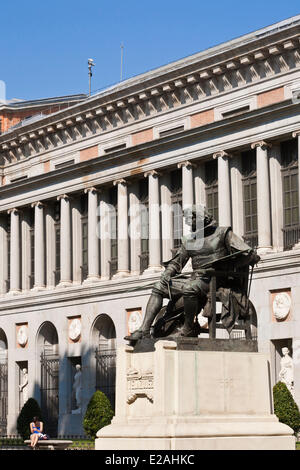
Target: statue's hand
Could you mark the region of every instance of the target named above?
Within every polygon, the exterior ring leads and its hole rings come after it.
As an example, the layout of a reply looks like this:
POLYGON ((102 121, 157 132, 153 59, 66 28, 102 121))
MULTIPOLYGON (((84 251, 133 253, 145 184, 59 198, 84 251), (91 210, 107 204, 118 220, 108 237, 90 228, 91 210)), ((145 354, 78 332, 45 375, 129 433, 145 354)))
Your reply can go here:
POLYGON ((164 271, 161 275, 161 280, 165 282, 169 282, 171 278, 171 274, 167 271, 164 271))
POLYGON ((250 264, 253 265, 257 264, 260 260, 261 259, 259 255, 255 252, 257 251, 253 251, 252 253, 251 262, 250 264))

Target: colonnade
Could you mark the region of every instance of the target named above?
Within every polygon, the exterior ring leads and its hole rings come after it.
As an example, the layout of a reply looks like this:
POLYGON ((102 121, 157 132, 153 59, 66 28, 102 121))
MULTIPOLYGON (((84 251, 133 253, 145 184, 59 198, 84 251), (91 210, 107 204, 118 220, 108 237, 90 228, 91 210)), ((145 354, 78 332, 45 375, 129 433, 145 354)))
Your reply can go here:
MULTIPOLYGON (((278 148, 264 141, 252 142, 251 148, 256 149, 258 249, 262 253, 271 250, 274 245, 280 246, 280 217, 272 217, 272 207, 280 198, 280 192, 276 186, 281 165, 276 165, 271 161, 278 157, 278 148)), ((143 177, 148 179, 149 221, 149 264, 146 273, 158 272, 162 269, 161 263, 172 256, 172 221, 170 183, 170 170, 156 170, 152 169, 144 173, 143 177)), ((138 235, 140 228, 139 223, 132 224, 132 220, 139 213, 139 199, 135 180, 121 178, 111 182, 117 189, 117 236, 118 258, 116 278, 139 274, 140 241, 138 235)), ((110 278, 109 264, 110 254, 109 220, 103 214, 109 214, 109 200, 107 194, 107 187, 91 187, 84 190, 88 198, 88 275, 85 282, 93 282, 110 278)), ((221 150, 212 156, 217 160, 218 172, 218 196, 219 226, 231 226, 238 235, 243 236, 242 217, 238 216, 241 206, 239 199, 243 196, 240 187, 242 178, 240 172, 234 172, 239 165, 233 165, 231 161, 241 157, 239 153, 221 150)), ((60 204, 60 279, 59 286, 67 286, 80 281, 78 273, 80 269, 80 256, 71 255, 77 247, 74 243, 76 219, 71 215, 75 207, 72 202, 73 195, 63 194, 57 197, 60 204)), ((54 286, 49 273, 53 267, 53 249, 49 251, 49 247, 54 246, 54 241, 49 242, 49 229, 53 237, 53 225, 45 223, 47 216, 47 201, 37 201, 32 204, 34 211, 34 289, 54 286), (49 272, 48 263, 52 264, 49 272)), ((177 167, 182 173, 182 203, 183 209, 195 203, 205 204, 205 179, 202 161, 192 161, 186 160, 178 163, 177 167)), ((20 208, 9 209, 10 225, 10 292, 15 293, 21 291, 21 239, 20 208)), ((5 293, 5 276, 7 276, 7 263, 5 259, 7 248, 3 234, 6 226, 1 220, 0 229, 0 241, 3 263, 0 275, 0 289, 5 293)), ((183 235, 189 231, 183 221, 183 235)), ((300 146, 299 133, 294 133, 300 146)))

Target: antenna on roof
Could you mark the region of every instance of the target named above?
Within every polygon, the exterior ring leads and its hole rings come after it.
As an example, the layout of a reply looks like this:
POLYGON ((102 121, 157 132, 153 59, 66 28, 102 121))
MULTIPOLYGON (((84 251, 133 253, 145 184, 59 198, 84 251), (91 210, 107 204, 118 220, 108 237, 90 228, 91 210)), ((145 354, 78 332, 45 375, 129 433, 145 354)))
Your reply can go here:
POLYGON ((91 96, 91 83, 92 71, 92 67, 95 66, 94 60, 92 59, 88 59, 88 65, 89 73, 88 71, 89 79, 89 96, 91 96))
POLYGON ((124 45, 122 41, 120 48, 121 46, 121 60, 120 75, 120 81, 122 81, 123 77, 123 59, 124 49, 124 45))

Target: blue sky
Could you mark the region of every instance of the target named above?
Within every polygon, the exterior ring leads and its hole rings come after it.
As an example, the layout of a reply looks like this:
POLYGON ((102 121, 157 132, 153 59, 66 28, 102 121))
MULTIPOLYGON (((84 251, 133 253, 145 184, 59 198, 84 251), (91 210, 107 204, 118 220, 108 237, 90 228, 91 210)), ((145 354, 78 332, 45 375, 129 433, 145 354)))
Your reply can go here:
POLYGON ((124 42, 124 61, 123 78, 127 78, 179 59, 215 45, 298 14, 300 10, 299 0, 290 0, 283 2, 276 0, 253 0, 246 2, 240 0, 212 1, 191 0, 187 1, 169 0, 153 0, 149 2, 133 0, 84 0, 53 0, 49 1, 35 0, 16 0, 1 3, 1 42, 0 79, 6 82, 6 98, 36 99, 46 97, 88 92, 87 58, 94 58, 96 65, 93 71, 92 92, 99 90, 120 81, 120 44, 124 42))

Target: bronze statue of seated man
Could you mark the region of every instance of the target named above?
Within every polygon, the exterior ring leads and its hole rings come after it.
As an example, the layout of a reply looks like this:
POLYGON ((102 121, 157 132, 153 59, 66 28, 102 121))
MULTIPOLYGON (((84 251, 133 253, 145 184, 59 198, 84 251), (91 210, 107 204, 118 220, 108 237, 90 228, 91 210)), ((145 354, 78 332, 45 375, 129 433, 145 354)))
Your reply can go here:
POLYGON ((144 319, 140 328, 124 338, 130 342, 134 342, 144 338, 150 337, 150 328, 155 318, 162 308, 164 298, 175 299, 183 296, 184 312, 184 324, 176 332, 176 336, 195 336, 195 315, 206 305, 210 282, 213 269, 209 269, 210 264, 218 261, 235 252, 240 252, 247 265, 257 263, 259 259, 255 251, 236 235, 232 231, 231 227, 219 227, 211 215, 201 206, 194 206, 184 212, 185 221, 191 228, 191 233, 182 238, 182 244, 172 259, 165 264, 166 269, 162 274, 159 281, 154 284, 151 296, 148 302, 144 319), (181 271, 191 257, 193 271, 192 276, 180 276, 181 271))

